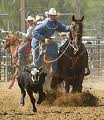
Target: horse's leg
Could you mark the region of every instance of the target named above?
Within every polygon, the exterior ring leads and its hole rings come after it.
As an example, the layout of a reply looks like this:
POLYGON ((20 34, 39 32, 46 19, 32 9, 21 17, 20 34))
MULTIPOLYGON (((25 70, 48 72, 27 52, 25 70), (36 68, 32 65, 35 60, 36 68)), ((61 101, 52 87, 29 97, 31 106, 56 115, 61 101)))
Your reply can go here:
POLYGON ((39 96, 37 103, 37 104, 41 104, 41 102, 43 102, 45 100, 46 96, 44 92, 43 91, 43 85, 40 85, 38 90, 39 96))
POLYGON ((71 91, 72 93, 76 93, 77 91, 77 87, 79 83, 78 83, 77 79, 75 79, 73 78, 72 90, 71 91))
POLYGON ((58 80, 58 78, 54 75, 52 76, 51 85, 51 89, 56 90, 57 90, 58 85, 57 87, 58 84, 57 82, 58 80))
POLYGON ((69 93, 70 88, 69 81, 70 80, 65 80, 65 92, 68 93, 69 93))
POLYGON ((79 77, 74 80, 75 81, 73 85, 72 91, 73 93, 76 92, 82 92, 82 83, 84 78, 82 76, 81 78, 79 77))
POLYGON ((31 101, 33 108, 33 112, 37 112, 37 109, 35 105, 35 98, 33 96, 33 92, 29 87, 26 89, 31 101))
POLYGON ((78 92, 82 92, 82 85, 84 77, 85 76, 82 76, 78 78, 79 83, 77 88, 78 92))

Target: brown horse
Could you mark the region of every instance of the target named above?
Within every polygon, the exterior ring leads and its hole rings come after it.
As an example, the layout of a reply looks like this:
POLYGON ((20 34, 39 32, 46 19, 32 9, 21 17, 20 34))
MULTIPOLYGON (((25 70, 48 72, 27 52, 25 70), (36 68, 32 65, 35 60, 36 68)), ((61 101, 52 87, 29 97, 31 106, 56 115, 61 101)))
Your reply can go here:
POLYGON ((51 88, 57 88, 57 84, 62 83, 60 82, 65 81, 65 86, 66 92, 69 92, 70 88, 71 85, 72 87, 72 92, 82 92, 82 85, 84 78, 84 76, 90 74, 90 71, 88 65, 88 54, 86 49, 83 43, 82 42, 83 25, 82 21, 84 20, 84 16, 80 19, 75 19, 74 15, 72 18, 72 26, 74 27, 71 27, 69 38, 65 43, 60 49, 59 52, 59 57, 64 51, 64 53, 60 59, 58 59, 58 75, 54 76, 53 76, 51 84, 51 88), (85 67, 87 70, 86 74, 85 72, 85 67))
MULTIPOLYGON (((4 45, 5 49, 7 49, 10 54, 11 58, 11 65, 14 70, 13 70, 11 74, 12 74, 11 79, 11 84, 10 82, 11 86, 10 86, 11 88, 14 83, 16 75, 17 77, 18 71, 18 67, 16 65, 18 58, 18 52, 17 54, 18 49, 21 44, 21 42, 19 38, 17 37, 16 33, 12 32, 7 32, 7 36, 5 37, 5 41, 4 45)), ((29 60, 27 59, 25 60, 27 61, 26 64, 29 64, 29 60)), ((27 58, 29 58, 28 56, 27 58)), ((27 54, 26 55, 27 57, 27 54)))

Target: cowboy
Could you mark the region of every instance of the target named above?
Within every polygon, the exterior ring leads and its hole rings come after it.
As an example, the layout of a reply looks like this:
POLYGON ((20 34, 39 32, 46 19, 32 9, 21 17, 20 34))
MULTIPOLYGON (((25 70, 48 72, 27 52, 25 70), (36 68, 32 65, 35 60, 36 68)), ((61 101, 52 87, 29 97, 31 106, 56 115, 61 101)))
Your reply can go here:
MULTIPOLYGON (((36 27, 33 31, 32 36, 33 34, 33 38, 31 44, 32 44, 32 48, 34 48, 34 59, 33 63, 34 63, 36 67, 40 67, 42 64, 42 60, 43 58, 42 53, 40 56, 39 49, 35 49, 37 48, 38 45, 39 47, 39 43, 45 42, 47 44, 46 47, 46 54, 49 54, 52 58, 53 60, 57 59, 58 53, 58 47, 56 43, 55 43, 51 37, 55 31, 62 32, 68 32, 70 31, 70 27, 65 25, 58 20, 57 15, 58 15, 55 9, 56 8, 51 8, 48 12, 48 18, 45 19, 40 25, 36 26, 36 27)), ((52 63, 53 74, 56 73, 57 69, 57 60, 53 62, 52 63)))
POLYGON ((35 18, 37 22, 37 25, 41 24, 43 20, 43 16, 36 15, 36 18, 35 18))
POLYGON ((23 66, 24 64, 24 63, 25 49, 28 43, 30 43, 30 42, 32 38, 32 32, 36 25, 35 17, 34 19, 32 16, 28 16, 26 20, 25 18, 26 22, 28 22, 29 26, 28 30, 27 28, 27 33, 20 32, 20 33, 23 38, 22 44, 21 45, 18 50, 18 60, 17 64, 20 66, 23 66))

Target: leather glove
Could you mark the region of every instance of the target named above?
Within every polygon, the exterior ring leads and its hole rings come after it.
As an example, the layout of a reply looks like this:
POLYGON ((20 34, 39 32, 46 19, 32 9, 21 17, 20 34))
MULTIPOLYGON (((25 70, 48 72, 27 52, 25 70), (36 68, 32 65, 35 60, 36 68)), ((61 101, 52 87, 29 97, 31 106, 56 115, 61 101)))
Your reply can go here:
POLYGON ((46 44, 49 44, 49 39, 46 38, 45 41, 46 44))

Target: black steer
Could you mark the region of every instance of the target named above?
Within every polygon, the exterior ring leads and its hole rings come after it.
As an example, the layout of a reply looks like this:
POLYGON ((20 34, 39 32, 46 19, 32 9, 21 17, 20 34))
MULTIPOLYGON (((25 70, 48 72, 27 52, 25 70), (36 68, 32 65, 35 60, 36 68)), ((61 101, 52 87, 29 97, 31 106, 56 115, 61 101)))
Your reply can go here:
POLYGON ((24 106, 25 102, 24 103, 24 99, 26 95, 26 90, 30 98, 33 108, 33 112, 37 112, 37 109, 35 105, 35 98, 33 97, 33 93, 37 93, 39 94, 39 98, 38 99, 37 104, 39 104, 45 100, 45 93, 43 91, 43 85, 45 81, 45 78, 47 74, 43 72, 41 71, 43 70, 39 70, 36 68, 34 68, 31 70, 26 66, 22 72, 20 74, 17 79, 18 80, 18 84, 21 90, 21 94, 22 94, 20 103, 24 106))

